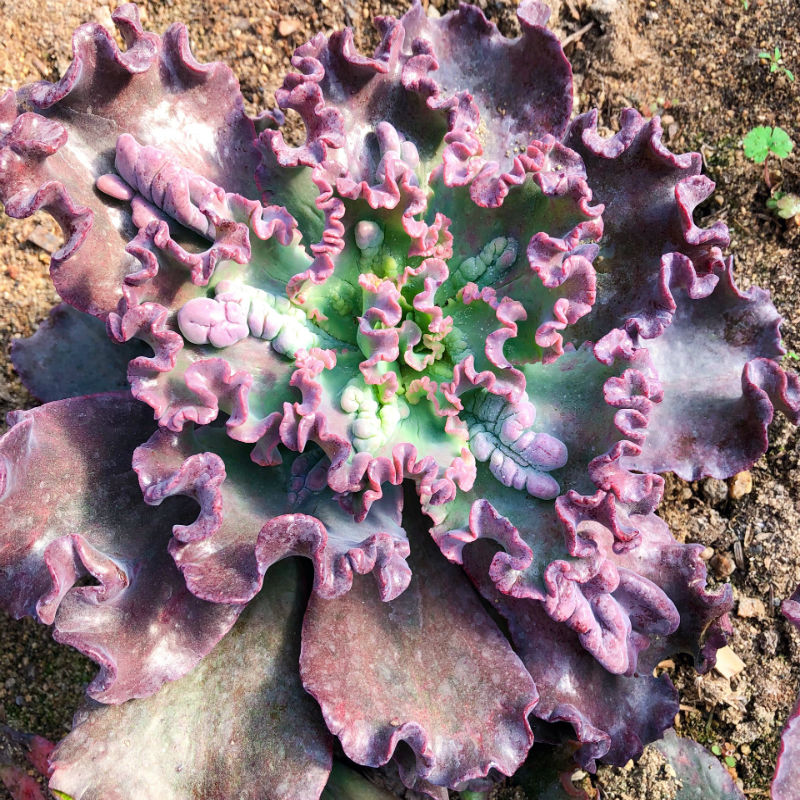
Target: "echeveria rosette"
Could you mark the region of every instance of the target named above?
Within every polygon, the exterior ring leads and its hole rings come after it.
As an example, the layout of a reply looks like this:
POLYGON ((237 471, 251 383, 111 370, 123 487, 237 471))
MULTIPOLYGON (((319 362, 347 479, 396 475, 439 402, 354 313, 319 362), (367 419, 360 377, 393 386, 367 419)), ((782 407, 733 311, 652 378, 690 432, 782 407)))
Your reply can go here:
MULTIPOLYGON (((763 451, 773 404, 795 419, 800 409, 797 379, 781 371, 777 314, 764 293, 736 291, 724 257, 725 227, 697 228, 692 210, 712 190, 695 156, 674 156, 661 145, 658 125, 625 111, 618 135, 602 140, 591 114, 571 123, 571 71, 541 5, 526 0, 519 6, 521 37, 508 41, 472 6, 429 20, 418 3, 401 19, 378 19, 382 40, 372 58, 357 53, 351 32, 316 37, 298 50, 277 99, 280 109, 298 112, 307 130, 303 145, 286 144, 281 110, 249 121, 230 70, 194 61, 181 25, 161 37, 143 32, 132 5, 114 12, 127 51, 95 24, 77 31, 75 64, 61 81, 7 93, 0 104, 0 196, 15 216, 46 208, 62 223, 69 241, 53 258, 53 277, 66 302, 105 321, 110 337, 96 357, 120 343, 140 347, 127 367, 131 393, 65 399, 26 413, 2 441, 5 530, 0 598, 14 614, 33 613, 103 666, 91 693, 110 707, 89 706, 55 757, 53 787, 79 798, 218 791, 221 795, 317 798, 330 768, 330 733, 354 762, 379 767, 394 759, 405 784, 443 799, 447 788, 481 787, 490 771, 513 773, 532 744, 531 712, 549 739, 571 724, 581 764, 624 763, 671 724, 678 702, 668 679, 650 677, 657 661, 687 651, 707 670, 726 635, 730 591, 708 592, 698 546, 679 544, 655 514, 666 470, 727 475, 752 463, 763 451), (147 744, 156 723, 170 742, 173 724, 224 729, 232 744, 226 756, 178 742, 167 757, 147 744), (149 765, 136 773, 114 769, 125 748, 88 754, 122 727, 149 765), (36 517, 33 473, 42 470, 66 509, 36 517), (514 649, 481 601, 475 588, 506 618, 514 649), (711 368, 699 383, 685 356, 688 347, 711 368), (313 582, 289 561, 295 555, 311 560, 313 582), (49 463, 42 443, 57 442, 49 463), (100 585, 74 586, 86 574, 100 585)), ((23 375, 44 399, 113 388, 117 373, 65 376, 35 352, 54 338, 47 330, 14 354, 23 375)), ((55 322, 79 347, 97 332, 55 322)))

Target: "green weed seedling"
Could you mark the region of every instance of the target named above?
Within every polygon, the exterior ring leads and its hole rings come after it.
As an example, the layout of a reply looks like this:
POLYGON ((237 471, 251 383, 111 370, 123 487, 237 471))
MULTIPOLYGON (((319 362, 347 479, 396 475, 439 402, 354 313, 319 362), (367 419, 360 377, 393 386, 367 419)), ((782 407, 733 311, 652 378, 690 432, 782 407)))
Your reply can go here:
POLYGON ((787 158, 795 145, 788 133, 781 127, 758 126, 748 131, 743 140, 743 147, 745 155, 757 164, 764 164, 764 178, 768 188, 772 188, 768 169, 767 158, 771 153, 779 159, 787 158))
POLYGON ((766 204, 767 208, 779 217, 786 220, 794 219, 796 224, 800 225, 800 197, 798 194, 779 191, 775 191, 773 195, 767 200, 766 204))
POLYGON ((782 72, 790 82, 794 82, 795 78, 793 72, 783 65, 782 55, 779 47, 775 46, 774 50, 771 54, 769 51, 762 51, 757 55, 761 59, 765 59, 770 69, 770 73, 782 72))

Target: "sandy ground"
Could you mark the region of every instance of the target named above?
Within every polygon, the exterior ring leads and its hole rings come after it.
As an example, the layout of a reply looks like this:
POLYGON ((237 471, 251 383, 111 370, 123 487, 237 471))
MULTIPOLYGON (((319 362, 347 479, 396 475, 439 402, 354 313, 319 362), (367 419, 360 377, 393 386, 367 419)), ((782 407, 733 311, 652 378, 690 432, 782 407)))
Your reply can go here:
MULTIPOLYGON (((565 41, 575 69, 576 112, 599 106, 605 126, 615 129, 618 110, 626 105, 662 115, 668 145, 677 152, 698 148, 719 191, 695 215, 700 224, 723 218, 731 228, 740 284, 767 287, 785 318, 783 330, 788 350, 800 353, 800 255, 797 226, 772 217, 765 205, 769 193, 761 169, 744 159, 740 139, 754 125, 782 125, 797 141, 800 81, 792 82, 781 70, 772 74, 757 52, 779 46, 786 66, 800 75, 800 14, 793 0, 554 0, 553 24, 565 41)), ((800 644, 779 614, 779 604, 800 580, 800 443, 797 432, 778 417, 771 427, 771 449, 752 471, 752 490, 731 492, 724 483, 670 481, 662 513, 679 537, 704 543, 716 579, 732 583, 736 599, 732 649, 744 662, 743 670, 729 680, 715 673, 699 678, 687 663, 664 664, 683 694, 677 730, 708 746, 717 745, 736 759, 732 772, 751 797, 766 796, 781 730, 799 687, 800 644)), ((225 59, 239 76, 250 111, 269 105, 293 49, 315 32, 352 25, 362 49, 376 43, 369 21, 377 13, 403 13, 404 3, 363 0, 266 0, 262 3, 171 0, 143 5, 146 24, 160 32, 174 19, 188 24, 195 52, 201 60, 225 59)), ((0 619, 0 721, 54 738, 62 736, 93 667, 85 660, 49 641, 46 630, 29 622, 0 619)), ((56 299, 46 274, 55 229, 45 217, 16 222, 0 215, 0 346, 4 355, 0 376, 0 411, 31 406, 34 402, 15 377, 6 354, 12 338, 31 334, 56 299)), ((109 23, 111 6, 91 0, 6 0, 0 3, 0 86, 14 87, 40 78, 55 79, 70 59, 69 30, 86 19, 109 23)), ((652 751, 638 764, 619 771, 603 767, 593 781, 608 799, 674 798, 675 786, 652 751)), ((783 162, 773 161, 770 181, 800 193, 800 159, 794 154, 783 162)), ((479 2, 507 35, 515 33, 514 2, 479 2)), ((430 2, 443 11, 456 3, 430 2)), ((525 797, 507 786, 506 797, 525 797)))

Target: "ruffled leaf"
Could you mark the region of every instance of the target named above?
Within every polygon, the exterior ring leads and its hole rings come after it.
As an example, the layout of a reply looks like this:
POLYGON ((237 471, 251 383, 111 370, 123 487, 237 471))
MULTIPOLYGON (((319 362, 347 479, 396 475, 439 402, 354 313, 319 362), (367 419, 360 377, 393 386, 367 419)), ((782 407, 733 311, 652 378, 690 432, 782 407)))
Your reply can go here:
POLYGON ((699 556, 700 546, 676 543, 665 524, 653 514, 645 518, 631 518, 626 522, 637 525, 641 539, 636 547, 615 553, 608 531, 595 540, 617 572, 617 579, 601 608, 609 620, 612 602, 629 618, 629 645, 639 651, 636 672, 615 675, 591 657, 580 630, 568 631, 552 620, 546 604, 533 599, 516 599, 503 594, 487 578, 492 552, 486 543, 465 549, 464 565, 484 594, 508 620, 513 640, 541 695, 533 714, 549 723, 568 722, 581 746, 576 755, 579 763, 593 769, 597 758, 620 766, 641 754, 644 745, 660 737, 665 729, 671 726, 677 711, 677 695, 667 676, 653 677, 654 665, 678 652, 690 652, 703 672, 713 666, 715 650, 724 644, 729 624, 726 615, 733 602, 729 587, 713 594, 705 589, 705 566, 699 556), (678 625, 671 620, 671 613, 677 612, 678 625), (662 608, 665 600, 672 608, 662 608))
POLYGON ((310 557, 315 571, 314 591, 330 599, 350 590, 354 574, 374 572, 382 599, 391 599, 404 590, 411 574, 405 560, 410 548, 401 524, 402 498, 398 487, 389 487, 361 522, 356 522, 347 497, 337 496, 325 485, 329 462, 320 450, 310 450, 302 456, 286 453, 278 465, 262 467, 248 458, 247 449, 232 441, 218 428, 185 429, 179 436, 160 429, 135 452, 133 462, 147 503, 158 506, 168 497, 181 495, 193 498, 200 506, 199 516, 190 524, 174 526, 169 548, 192 593, 212 602, 245 603, 260 590, 265 572, 274 562, 296 554, 310 557))
POLYGON ((536 699, 536 691, 527 673, 458 570, 441 560, 427 538, 419 511, 410 519, 406 511, 406 525, 415 531, 410 561, 413 575, 409 588, 395 600, 383 604, 370 584, 358 578, 349 594, 331 601, 312 596, 304 621, 301 672, 304 686, 320 703, 328 728, 338 736, 346 755, 358 763, 375 767, 387 763, 401 740, 406 742, 416 758, 401 761, 401 774, 408 787, 420 778, 435 785, 455 787, 467 780, 485 776, 491 767, 511 775, 523 760, 533 739, 526 718, 536 699))
POLYGON ((767 428, 777 407, 795 423, 800 422, 800 382, 795 374, 784 372, 775 360, 783 354, 778 327, 781 320, 767 293, 757 288, 741 293, 733 282, 732 267, 729 263, 716 289, 704 299, 691 299, 682 289, 674 292, 679 301, 671 324, 661 336, 646 343, 664 391, 664 400, 653 409, 651 427, 641 453, 625 461, 631 469, 660 472, 673 471, 688 481, 707 476, 726 478, 751 467, 768 448, 767 428))
POLYGON ((231 69, 221 64, 202 65, 191 56, 185 26, 175 25, 162 37, 142 31, 136 7, 127 3, 112 15, 127 48, 121 52, 111 34, 94 22, 77 29, 73 40, 74 62, 56 84, 42 82, 22 89, 17 97, 9 91, 0 101, 0 197, 11 216, 28 216, 40 207, 50 212, 63 228, 67 243, 53 255, 51 272, 59 294, 73 306, 101 317, 115 308, 120 297, 123 278, 135 267, 135 259, 124 249, 135 230, 130 213, 117 201, 94 191, 95 180, 113 170, 115 146, 121 133, 132 134, 143 145, 169 146, 188 168, 230 191, 256 196, 253 175, 258 158, 254 145, 255 128, 244 112, 242 98, 231 69))
POLYGON ((565 130, 572 108, 571 68, 554 34, 545 27, 550 11, 544 4, 524 0, 517 11, 522 36, 512 41, 505 39, 476 6, 465 5, 439 19, 427 18, 418 2, 401 20, 415 56, 406 67, 407 79, 428 95, 427 105, 447 111, 449 126, 443 158, 445 181, 450 185, 463 185, 472 180, 471 194, 476 203, 483 205, 500 204, 509 184, 517 182, 522 171, 518 155, 531 141, 549 134, 559 138, 565 130))
MULTIPOLYGON (((638 514, 651 512, 660 499, 661 481, 657 476, 633 474, 620 463, 622 454, 638 452, 653 403, 660 393, 645 351, 616 352, 619 361, 603 364, 588 346, 564 354, 556 363, 527 365, 524 370, 531 399, 525 436, 534 448, 537 436, 556 443, 568 454, 546 476, 556 483, 556 491, 549 494, 527 492, 528 471, 520 469, 519 458, 507 448, 513 471, 492 454, 487 467, 479 465, 471 495, 460 495, 440 509, 426 507, 435 519, 434 537, 447 558, 460 564, 465 545, 478 539, 492 539, 504 549, 492 559, 489 574, 499 590, 514 597, 531 598, 543 603, 548 615, 577 632, 581 643, 605 668, 618 675, 635 670, 637 655, 648 635, 674 630, 678 622, 670 599, 659 590, 646 592, 650 621, 639 631, 629 609, 612 595, 624 579, 606 553, 606 537, 620 550, 634 546, 639 536, 637 521, 625 513, 626 508, 638 514), (555 504, 529 497, 551 497, 562 491, 555 504)), ((636 585, 635 576, 628 576, 624 583, 636 585)), ((464 398, 463 416, 472 406, 464 398)), ((478 441, 472 444, 480 461, 478 441)))
POLYGON ((149 695, 166 681, 177 679, 192 669, 232 626, 241 609, 237 606, 207 603, 192 596, 166 550, 172 524, 190 519, 190 503, 176 502, 155 511, 145 506, 130 463, 134 446, 153 430, 146 408, 122 393, 59 401, 11 416, 13 427, 0 441, 0 566, 4 580, 0 584, 0 603, 15 616, 31 615, 54 627, 55 638, 84 652, 100 664, 100 672, 88 689, 91 696, 106 703, 149 695), (92 578, 88 586, 74 585, 83 577, 92 578))
POLYGON ((78 714, 73 732, 59 745, 52 759, 51 788, 78 800, 184 800, 189 797, 205 797, 284 800, 318 800, 331 767, 331 740, 314 701, 304 692, 298 676, 299 632, 306 591, 298 565, 288 562, 271 569, 265 587, 224 639, 191 673, 144 700, 134 700, 117 707, 90 705, 78 714))
POLYGON ((677 304, 672 290, 686 286, 692 297, 703 297, 712 290, 723 267, 722 250, 730 243, 727 228, 721 222, 701 230, 692 220, 693 209, 710 195, 715 185, 701 173, 702 161, 699 154, 673 155, 662 145, 659 118, 645 120, 631 108, 622 112, 619 132, 606 140, 597 132, 597 111, 588 112, 572 122, 564 142, 582 157, 595 202, 603 203, 604 234, 596 267, 599 275, 597 304, 593 313, 576 330, 576 343, 587 337, 596 342, 614 328, 623 328, 649 339, 660 334, 669 325, 677 304))
MULTIPOLYGON (((430 203, 428 217, 433 209, 448 216, 453 254, 448 266, 450 274, 438 294, 444 302, 469 281, 481 288, 490 286, 499 300, 512 301, 523 310, 512 315, 516 328, 495 347, 501 358, 489 352, 491 341, 486 341, 486 356, 500 367, 504 358, 516 364, 557 358, 563 351, 561 331, 589 312, 595 300, 595 274, 592 263, 603 228, 599 215, 602 207, 588 205, 592 197, 579 156, 548 136, 543 142, 535 141, 517 158, 523 170, 499 208, 484 209, 474 203, 465 189, 446 187, 440 179, 434 180, 435 202, 430 203)), ((454 331, 477 335, 456 318, 454 331)), ((444 312, 454 314, 449 302, 444 312)))
POLYGON ((296 148, 287 144, 279 130, 268 130, 260 135, 284 167, 336 163, 342 170, 337 180, 342 192, 362 183, 376 196, 397 197, 397 187, 420 162, 430 165, 444 137, 444 175, 448 185, 463 185, 474 180, 473 196, 483 205, 501 203, 509 183, 517 182, 524 169, 512 154, 524 150, 532 139, 562 135, 571 111, 571 71, 555 36, 543 27, 549 13, 540 3, 524 2, 518 11, 523 35, 512 41, 502 36, 477 8, 465 5, 439 19, 428 19, 418 3, 400 20, 385 16, 376 20, 383 38, 372 58, 357 53, 351 31, 317 37, 297 50, 291 62, 298 71, 289 74, 275 97, 281 109, 299 112, 306 127, 306 141, 296 148), (371 140, 383 138, 381 124, 394 131, 375 154, 371 140))

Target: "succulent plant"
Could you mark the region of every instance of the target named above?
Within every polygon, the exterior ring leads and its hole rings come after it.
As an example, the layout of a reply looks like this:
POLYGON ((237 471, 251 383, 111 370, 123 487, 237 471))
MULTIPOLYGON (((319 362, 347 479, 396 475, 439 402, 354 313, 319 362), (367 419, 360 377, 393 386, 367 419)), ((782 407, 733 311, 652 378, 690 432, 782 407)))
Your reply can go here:
POLYGON ((371 58, 356 51, 351 31, 317 36, 296 51, 273 110, 249 119, 230 69, 194 60, 181 24, 159 36, 143 31, 134 5, 113 14, 125 50, 97 23, 75 32, 73 62, 59 82, 34 84, 0 98, 0 198, 12 217, 46 209, 64 229, 65 244, 52 256, 52 279, 64 302, 35 337, 13 351, 18 371, 46 405, 13 414, 0 448, 0 604, 15 616, 32 615, 101 666, 73 729, 51 757, 51 789, 74 798, 318 798, 329 777, 334 737, 348 759, 371 768, 393 763, 406 786, 438 798, 517 770, 534 742, 572 739, 580 765, 623 764, 671 726, 679 704, 669 678, 652 676, 655 663, 687 651, 705 671, 729 629, 730 588, 707 589, 700 545, 678 543, 657 514, 665 473, 724 478, 748 467, 765 451, 773 408, 800 419, 800 383, 780 368, 779 316, 764 291, 736 289, 724 224, 699 229, 692 212, 713 191, 696 154, 673 156, 662 143, 659 121, 623 110, 617 134, 601 136, 596 111, 572 118, 572 73, 541 4, 522 0, 519 38, 507 39, 473 6, 430 19, 416 3, 402 19, 378 18, 381 42, 371 58), (303 120, 306 140, 294 144, 284 123, 287 111, 303 120), (129 389, 120 390, 121 363, 126 360, 129 389))

